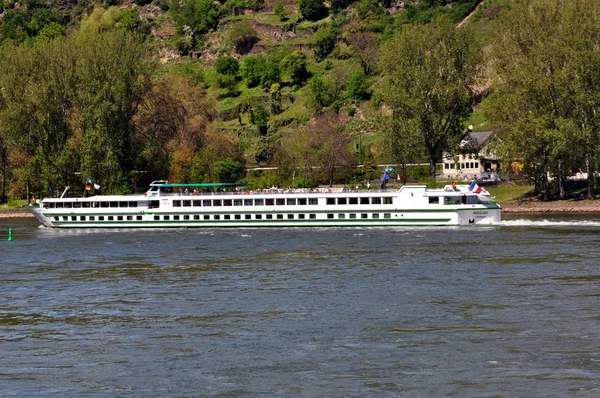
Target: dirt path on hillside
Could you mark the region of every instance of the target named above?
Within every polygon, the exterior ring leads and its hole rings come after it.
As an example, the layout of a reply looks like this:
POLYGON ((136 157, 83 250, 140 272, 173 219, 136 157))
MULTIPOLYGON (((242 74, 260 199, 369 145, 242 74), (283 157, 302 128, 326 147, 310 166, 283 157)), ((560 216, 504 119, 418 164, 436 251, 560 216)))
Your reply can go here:
POLYGON ((457 28, 459 28, 463 26, 471 17, 473 15, 474 15, 477 11, 483 4, 485 0, 482 1, 482 2, 478 4, 476 8, 470 13, 460 22, 457 24, 457 28))

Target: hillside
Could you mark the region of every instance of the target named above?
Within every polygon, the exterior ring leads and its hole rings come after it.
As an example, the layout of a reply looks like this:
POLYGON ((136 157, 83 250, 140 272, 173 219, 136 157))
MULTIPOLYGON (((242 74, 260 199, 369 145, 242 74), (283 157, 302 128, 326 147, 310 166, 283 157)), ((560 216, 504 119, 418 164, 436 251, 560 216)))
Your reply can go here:
MULTIPOLYGON (((145 172, 175 179, 216 179, 214 161, 228 158, 246 168, 279 167, 280 172, 254 173, 247 178, 258 178, 258 184, 291 184, 289 173, 298 166, 289 165, 290 152, 286 150, 300 141, 315 140, 309 133, 315 126, 325 130, 344 126, 349 138, 346 143, 346 164, 365 164, 366 177, 376 177, 378 171, 369 164, 391 163, 395 161, 373 117, 378 106, 373 94, 380 78, 379 57, 382 49, 405 24, 425 23, 443 14, 457 24, 473 13, 469 20, 486 37, 487 22, 502 8, 502 0, 410 1, 339 0, 324 4, 318 0, 291 1, 287 0, 230 0, 221 3, 207 0, 172 2, 164 0, 85 2, 29 0, 25 2, 4 2, 1 8, 0 38, 5 46, 19 44, 30 46, 49 40, 76 35, 92 30, 102 33, 117 30, 129 32, 141 38, 158 65, 154 79, 165 80, 166 90, 181 85, 200 94, 202 99, 189 98, 189 105, 181 104, 188 116, 194 114, 194 101, 200 101, 211 110, 199 125, 202 131, 193 143, 164 141, 169 148, 169 165, 149 167, 147 157, 135 162, 145 172), (213 157, 212 164, 197 159, 196 153, 185 153, 183 145, 216 151, 211 155, 202 152, 201 158, 213 157), (171 79, 187 79, 189 83, 182 83, 171 79), (182 172, 187 167, 197 171, 182 172)), ((310 184, 326 182, 326 176, 309 175, 305 172, 300 182, 297 178, 293 183, 310 184)), ((364 178, 365 174, 350 170, 335 178, 347 184, 353 178, 364 178)), ((472 124, 479 128, 487 127, 485 120, 476 113, 464 125, 472 124)), ((18 182, 10 186, 13 193, 23 192, 18 182)), ((313 151, 318 152, 324 144, 315 142, 313 151)), ((142 151, 157 153, 157 149, 146 148, 142 151)))

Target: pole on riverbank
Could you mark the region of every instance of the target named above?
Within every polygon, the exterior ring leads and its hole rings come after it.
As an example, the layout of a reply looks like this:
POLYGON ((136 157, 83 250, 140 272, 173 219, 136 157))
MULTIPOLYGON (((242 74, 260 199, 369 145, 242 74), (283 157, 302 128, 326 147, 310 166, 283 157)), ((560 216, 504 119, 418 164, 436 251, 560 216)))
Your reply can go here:
POLYGON ((8 241, 12 241, 13 240, 12 235, 12 228, 9 228, 8 233, 8 241))

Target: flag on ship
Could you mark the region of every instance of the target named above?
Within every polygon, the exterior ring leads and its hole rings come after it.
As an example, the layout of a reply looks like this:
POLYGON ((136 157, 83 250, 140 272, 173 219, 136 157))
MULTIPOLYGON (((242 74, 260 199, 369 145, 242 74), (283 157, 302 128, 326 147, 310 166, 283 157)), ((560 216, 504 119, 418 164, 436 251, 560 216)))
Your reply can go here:
POLYGON ((469 188, 472 192, 477 194, 482 193, 487 193, 487 191, 482 187, 477 184, 476 179, 475 181, 474 179, 469 188))

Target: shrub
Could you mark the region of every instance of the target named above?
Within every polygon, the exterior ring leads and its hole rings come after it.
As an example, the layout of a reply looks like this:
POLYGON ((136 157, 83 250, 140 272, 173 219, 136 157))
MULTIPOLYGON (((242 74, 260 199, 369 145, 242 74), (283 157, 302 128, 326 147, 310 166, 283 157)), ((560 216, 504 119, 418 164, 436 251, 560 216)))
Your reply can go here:
POLYGON ((215 69, 219 74, 231 76, 237 76, 239 71, 239 61, 231 56, 223 56, 218 58, 215 65, 215 69))
POLYGON ((302 16, 308 20, 312 21, 316 21, 324 18, 327 14, 327 9, 324 4, 323 0, 298 0, 298 6, 302 16))

